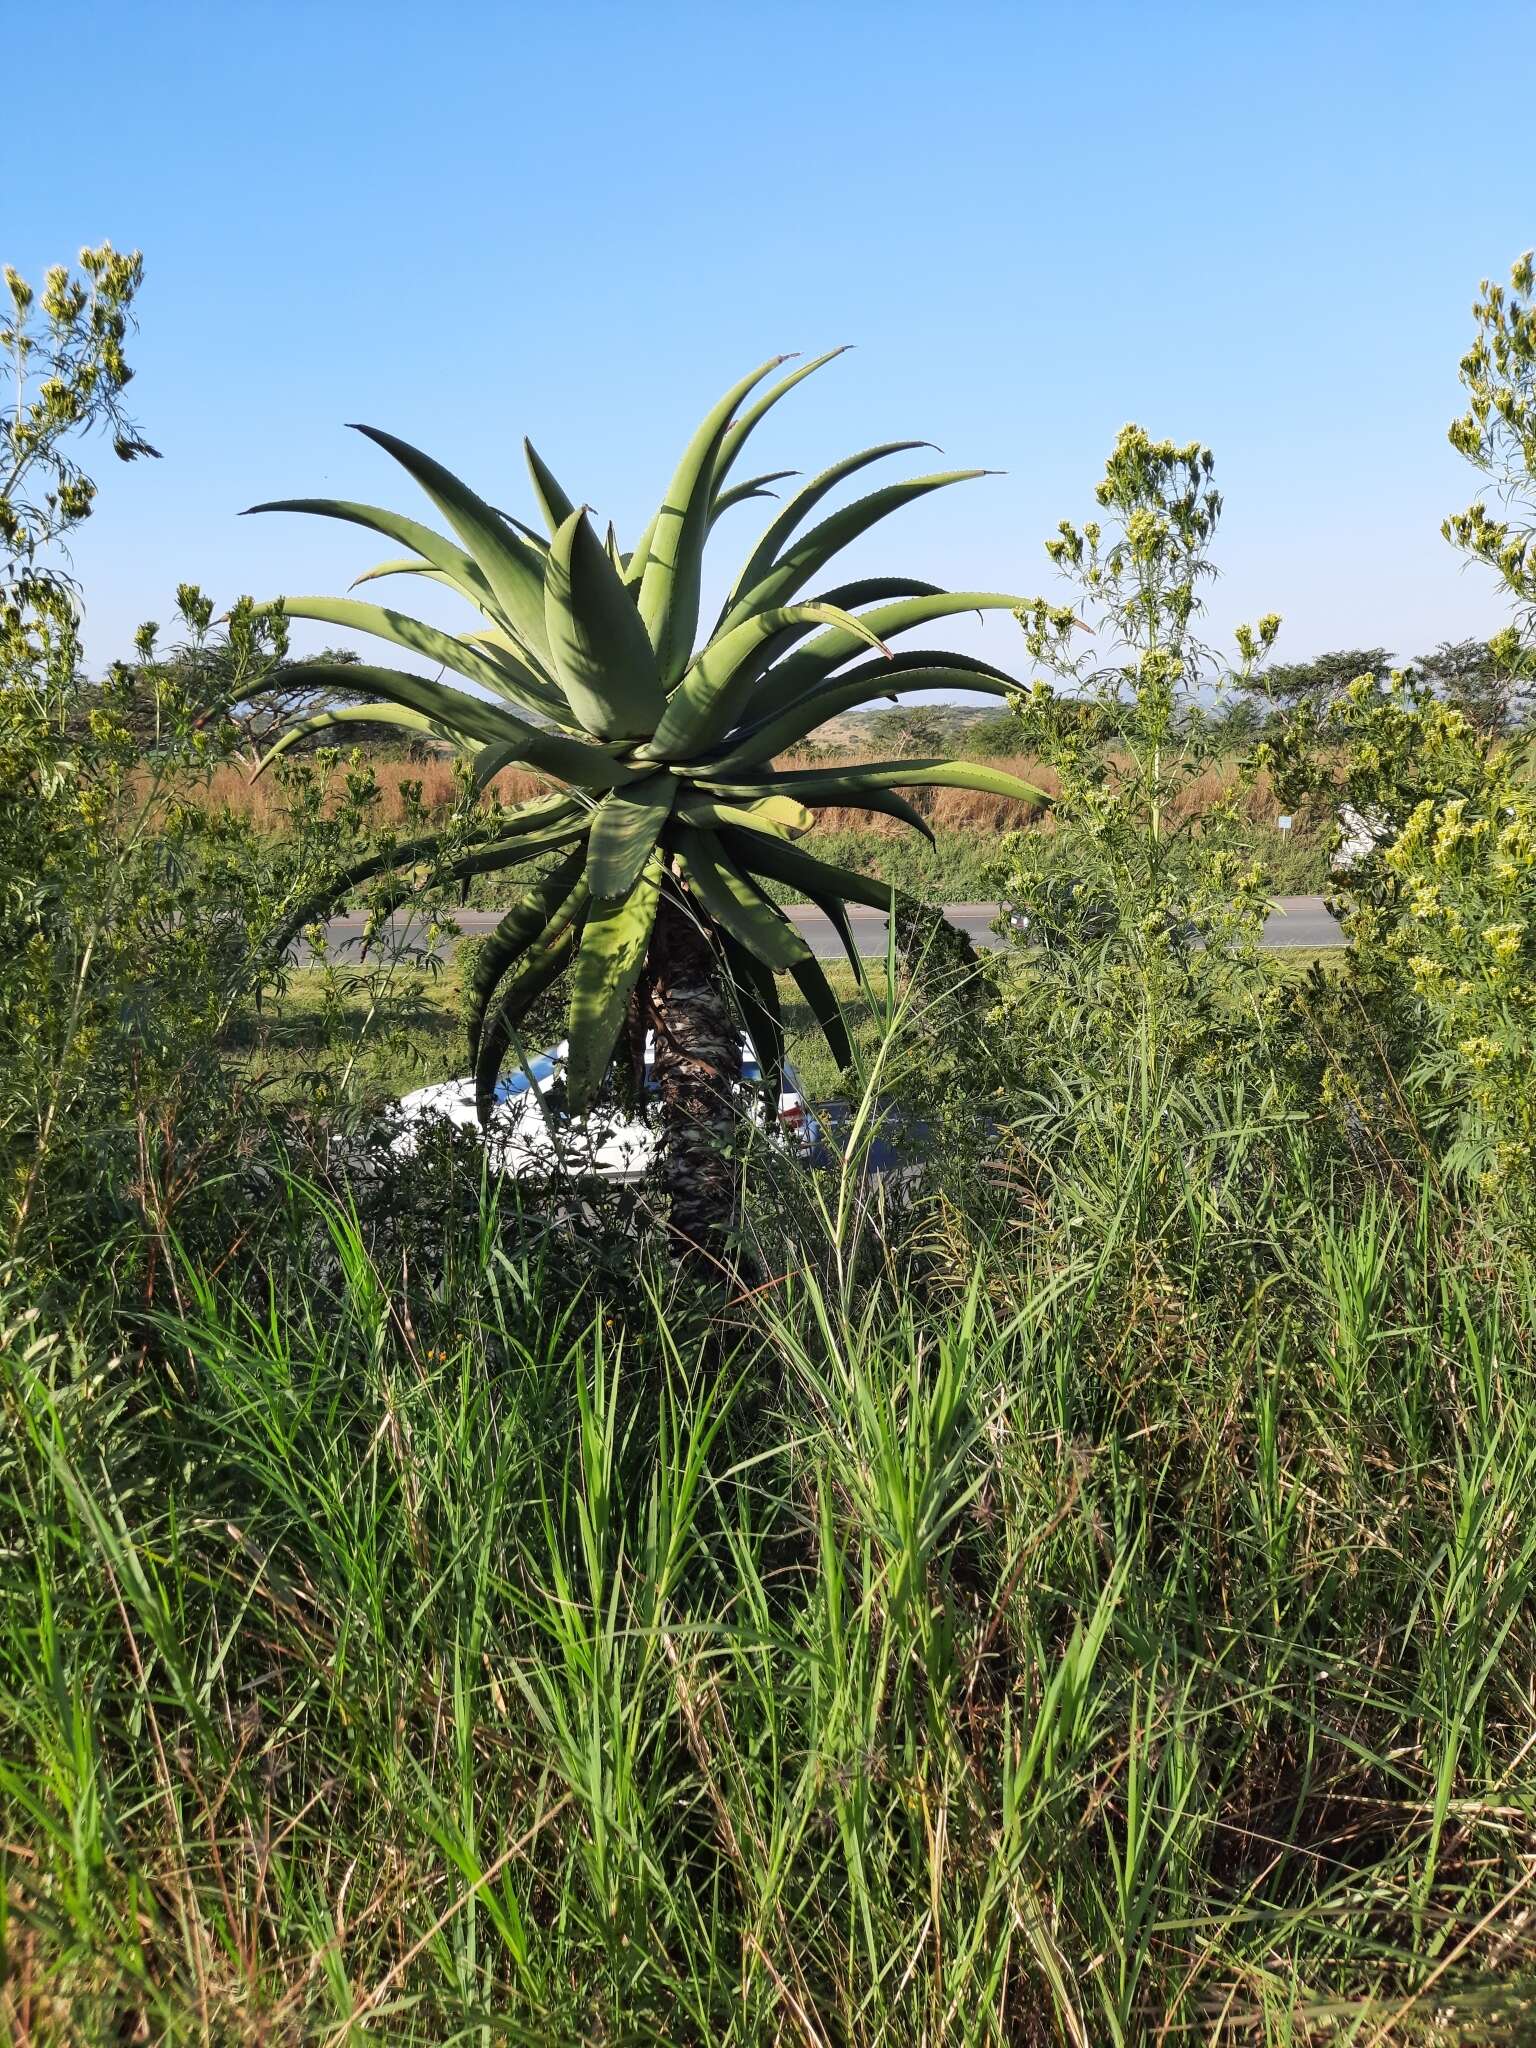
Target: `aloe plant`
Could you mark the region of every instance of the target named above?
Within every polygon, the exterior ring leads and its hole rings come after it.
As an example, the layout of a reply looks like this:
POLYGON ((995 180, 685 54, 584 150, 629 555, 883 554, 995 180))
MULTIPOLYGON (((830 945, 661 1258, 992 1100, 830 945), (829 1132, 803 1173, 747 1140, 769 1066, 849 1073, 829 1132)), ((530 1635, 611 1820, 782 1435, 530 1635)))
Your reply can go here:
MULTIPOLYGON (((552 793, 487 819, 483 840, 452 864, 457 877, 540 865, 481 952, 474 973, 470 1050, 482 1119, 527 1011, 563 974, 569 983, 568 1101, 578 1114, 590 1107, 625 1033, 653 1027, 673 1228, 686 1238, 712 1237, 730 1213, 728 1121, 738 1048, 729 999, 752 1033, 770 1081, 782 1066, 784 1039, 775 977, 787 972, 807 999, 840 1065, 850 1058, 846 1025, 822 967, 764 885, 789 883, 826 912, 858 968, 847 904, 888 907, 889 891, 800 847, 818 805, 865 808, 929 829, 898 787, 962 786, 1037 801, 1042 793, 995 768, 945 759, 911 759, 832 769, 780 770, 774 760, 828 721, 872 699, 940 687, 1007 695, 1012 679, 983 659, 930 650, 892 652, 891 639, 938 618, 1022 602, 1008 593, 946 590, 908 577, 862 577, 804 596, 836 554, 887 515, 929 492, 986 473, 959 469, 892 482, 808 524, 811 513, 844 479, 923 442, 888 442, 837 462, 787 497, 736 574, 712 630, 699 636, 704 547, 718 519, 794 472, 731 479, 748 437, 770 408, 838 350, 769 381, 785 357, 763 364, 721 397, 690 440, 660 507, 632 550, 604 537, 525 442, 533 492, 547 535, 494 508, 430 457, 393 435, 362 426, 419 484, 453 536, 376 506, 333 499, 284 500, 251 509, 314 513, 368 527, 403 550, 356 580, 417 575, 454 589, 481 614, 477 629, 459 635, 361 598, 286 597, 286 615, 370 633, 474 685, 460 690, 407 668, 312 662, 296 673, 368 699, 304 718, 270 749, 268 763, 303 735, 361 720, 434 735, 472 753, 477 788, 513 763, 548 778, 552 793)), ((405 870, 433 851, 418 839, 337 879, 331 901, 390 866, 405 870)))

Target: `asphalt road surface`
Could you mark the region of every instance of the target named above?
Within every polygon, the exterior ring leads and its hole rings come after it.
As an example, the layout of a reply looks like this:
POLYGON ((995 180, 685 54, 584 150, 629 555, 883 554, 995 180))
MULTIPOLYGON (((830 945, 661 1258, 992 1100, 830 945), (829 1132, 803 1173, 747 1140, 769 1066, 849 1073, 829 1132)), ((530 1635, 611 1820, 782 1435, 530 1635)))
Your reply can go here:
MULTIPOLYGON (((1343 943, 1339 927, 1326 910, 1320 896, 1279 897, 1264 931, 1264 944, 1269 949, 1329 947, 1343 943)), ((839 958, 843 950, 835 930, 822 913, 808 906, 791 906, 787 912, 819 958, 839 958)), ((945 916, 979 946, 990 947, 999 943, 989 928, 998 912, 995 904, 965 903, 945 906, 945 916)), ((862 906, 849 906, 850 921, 862 953, 875 958, 884 954, 886 940, 884 915, 862 906)), ((331 920, 327 927, 328 948, 334 953, 354 949, 363 929, 362 916, 350 915, 331 920)), ((478 936, 491 932, 499 921, 499 912, 467 909, 456 913, 456 920, 465 936, 478 936)), ((452 940, 443 942, 442 951, 451 951, 452 940)))

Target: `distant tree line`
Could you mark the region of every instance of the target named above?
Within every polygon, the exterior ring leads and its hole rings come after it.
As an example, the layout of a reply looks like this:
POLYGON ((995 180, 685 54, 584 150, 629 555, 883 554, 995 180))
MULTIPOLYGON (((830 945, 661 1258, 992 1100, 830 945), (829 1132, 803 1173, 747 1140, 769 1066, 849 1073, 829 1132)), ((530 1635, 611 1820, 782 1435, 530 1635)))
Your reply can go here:
MULTIPOLYGON (((1507 649, 1470 637, 1447 643, 1404 664, 1381 646, 1326 651, 1307 661, 1272 664, 1239 680, 1219 705, 1199 715, 1237 746, 1258 737, 1271 717, 1306 709, 1321 714, 1362 675, 1382 684, 1393 671, 1405 670, 1464 713, 1479 732, 1501 735, 1527 722, 1536 701, 1536 657, 1528 650, 1512 662, 1507 649)), ((869 745, 888 758, 945 757, 960 743, 974 759, 1004 758, 1027 750, 1016 714, 1002 707, 975 714, 968 707, 939 702, 902 702, 859 719, 859 746, 869 745)), ((289 726, 334 704, 360 701, 344 690, 316 691, 307 678, 310 663, 282 659, 259 702, 235 706, 233 714, 254 754, 289 726)), ((231 657, 223 644, 203 639, 165 654, 149 642, 139 646, 139 662, 123 665, 118 677, 184 667, 200 671, 200 700, 211 699, 205 669, 231 657)), ((349 734, 350 745, 399 749, 400 735, 391 729, 359 724, 349 734)), ((127 714, 147 750, 154 742, 154 693, 146 686, 140 719, 127 714)), ((1115 736, 1114 706, 1098 699, 1091 706, 1095 734, 1112 741, 1115 736)), ((803 751, 830 757, 845 751, 831 735, 803 751)), ((354 652, 326 649, 321 659, 338 665, 358 661, 354 652)), ((124 698, 118 693, 118 716, 124 716, 124 698)), ((312 744, 323 744, 332 736, 320 733, 312 744)))
MULTIPOLYGON (((1237 745, 1259 736, 1269 719, 1305 708, 1319 714, 1343 697, 1350 684, 1365 675, 1379 685, 1401 670, 1428 686, 1438 698, 1462 711, 1479 733, 1504 734, 1527 722, 1536 703, 1536 654, 1512 647, 1506 635, 1493 643, 1475 638, 1448 641, 1404 663, 1382 646, 1330 650, 1305 661, 1269 664, 1233 681, 1224 702, 1200 715, 1237 745)), ((861 738, 889 756, 944 755, 960 740, 973 758, 1003 757, 1025 750, 1020 724, 1012 711, 997 708, 973 717, 962 707, 944 703, 907 702, 869 714, 862 722, 861 738)), ((1096 732, 1114 738, 1113 706, 1096 699, 1091 708, 1096 732)))
POLYGON ((1504 636, 1494 643, 1475 638, 1443 642, 1433 651, 1402 663, 1381 647, 1332 650, 1303 662, 1271 664, 1245 680, 1242 686, 1255 713, 1288 712, 1308 705, 1319 712, 1339 699, 1351 683, 1364 675, 1381 684, 1394 670, 1404 670, 1429 686, 1437 697, 1461 710, 1478 730, 1498 734, 1524 722, 1536 697, 1536 665, 1529 650, 1515 650, 1504 636))

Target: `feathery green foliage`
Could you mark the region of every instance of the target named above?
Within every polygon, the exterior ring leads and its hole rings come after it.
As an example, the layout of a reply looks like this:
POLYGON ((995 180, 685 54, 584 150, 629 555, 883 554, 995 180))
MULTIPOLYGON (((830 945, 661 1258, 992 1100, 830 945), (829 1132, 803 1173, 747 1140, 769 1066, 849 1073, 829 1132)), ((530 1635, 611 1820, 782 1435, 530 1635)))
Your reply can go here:
POLYGON ((29 610, 40 605, 57 621, 68 607, 66 579, 39 561, 40 554, 91 515, 97 486, 83 470, 71 445, 100 425, 109 431, 114 452, 124 462, 158 453, 141 435, 124 408, 122 395, 134 375, 123 352, 144 267, 139 252, 124 254, 105 244, 80 250, 80 277, 61 264, 48 269, 40 293, 9 264, 1 272, 10 306, 0 318, 0 345, 14 388, 14 400, 0 424, 0 624, 14 636, 29 610))
POLYGON ((1494 570, 1516 601, 1527 633, 1536 628, 1536 298, 1536 257, 1529 249, 1512 265, 1509 288, 1485 279, 1474 312, 1478 334, 1459 366, 1469 409, 1450 425, 1451 444, 1487 476, 1502 504, 1501 513, 1490 513, 1482 499, 1444 521, 1443 532, 1451 543, 1494 570))

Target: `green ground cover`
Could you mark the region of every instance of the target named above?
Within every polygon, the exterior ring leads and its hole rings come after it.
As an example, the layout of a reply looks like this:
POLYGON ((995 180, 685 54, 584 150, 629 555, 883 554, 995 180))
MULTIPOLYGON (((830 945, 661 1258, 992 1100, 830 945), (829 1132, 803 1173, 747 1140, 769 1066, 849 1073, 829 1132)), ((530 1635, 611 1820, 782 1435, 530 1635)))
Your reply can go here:
MULTIPOLYGON (((755 1280, 724 1307, 692 1301, 621 1210, 486 1187, 466 1147, 356 1178, 292 1124, 219 1172, 221 1205, 164 1233, 99 1245, 71 1318, 11 1294, 0 1327, 1 1719, 7 2022, 28 2042, 211 2041, 1145 2042, 1162 2030, 1220 2043, 1513 2042, 1529 2028, 1536 1958, 1526 1918, 1536 1742, 1536 1264, 1500 1214, 1438 1200, 1433 1177, 1372 1176, 1252 1093, 1253 1071, 1193 1071, 1132 1034, 1119 1061, 1014 1087, 986 1140, 946 1119, 920 1181, 895 1205, 846 1172, 806 1178, 769 1151, 754 1162, 744 1248, 755 1280)), ((869 1087, 896 1090, 958 1031, 949 1002, 860 1027, 869 1087)), ((298 976, 275 1017, 309 1058, 354 1055, 312 980, 298 976)), ((445 1052, 452 979, 435 982, 445 1052)))
MULTIPOLYGON (((368 1101, 393 1099, 414 1088, 464 1072, 466 1064, 462 964, 452 950, 432 968, 404 964, 383 972, 343 962, 291 969, 281 989, 239 1019, 227 1045, 233 1065, 254 1085, 277 1100, 336 1098, 351 1091, 368 1101)), ((779 980, 790 1055, 812 1100, 846 1092, 806 1001, 787 975, 779 980)), ((885 962, 874 958, 866 963, 868 982, 861 990, 847 961, 826 961, 827 978, 847 1009, 857 1045, 870 1057, 879 1041, 887 998, 885 962)), ((1327 967, 1341 949, 1279 948, 1270 957, 1270 969, 1278 980, 1300 980, 1314 964, 1327 967)), ((545 1020, 550 1038, 561 1036, 561 1019, 553 1010, 545 1020)))

